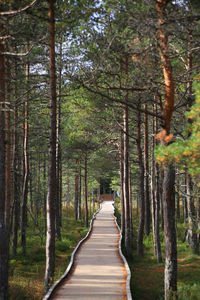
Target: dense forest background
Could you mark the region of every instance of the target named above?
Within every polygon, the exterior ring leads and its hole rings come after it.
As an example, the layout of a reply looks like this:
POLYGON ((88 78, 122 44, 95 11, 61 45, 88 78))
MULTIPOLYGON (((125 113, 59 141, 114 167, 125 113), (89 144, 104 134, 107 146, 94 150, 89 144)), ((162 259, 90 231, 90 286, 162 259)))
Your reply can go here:
POLYGON ((187 299, 198 299, 200 287, 197 270, 199 262, 200 198, 199 190, 200 156, 199 152, 200 138, 200 66, 199 62, 200 48, 200 5, 198 0, 135 0, 75 1, 55 0, 9 0, 0 0, 0 7, 0 296, 0 300, 17 298, 18 293, 22 299, 39 299, 49 288, 59 274, 58 268, 67 246, 67 256, 85 232, 92 214, 97 208, 96 200, 100 198, 100 194, 116 191, 120 197, 115 203, 123 237, 123 249, 132 270, 132 289, 135 299, 187 299), (146 271, 152 279, 149 290, 144 296, 138 286, 146 275, 141 273, 146 264, 146 271), (28 283, 24 277, 17 288, 16 281, 28 268, 35 273, 40 283, 31 277, 28 283), (30 284, 32 279, 38 289, 24 292, 30 284), (157 295, 151 293, 158 281, 157 295), (37 269, 33 271, 33 265, 38 258, 37 269), (188 275, 192 280, 184 283, 188 275), (189 266, 185 276, 183 269, 189 266), (151 272, 159 275, 155 279, 151 272), (178 266, 180 271, 177 280, 178 266))

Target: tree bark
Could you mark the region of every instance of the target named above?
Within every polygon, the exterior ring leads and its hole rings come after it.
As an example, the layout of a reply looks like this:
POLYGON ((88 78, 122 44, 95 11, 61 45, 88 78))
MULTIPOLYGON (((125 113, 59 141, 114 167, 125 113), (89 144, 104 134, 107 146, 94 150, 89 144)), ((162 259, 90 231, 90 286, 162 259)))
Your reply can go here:
MULTIPOLYGON (((5 142, 5 66, 4 55, 0 55, 0 300, 8 300, 8 268, 9 252, 8 233, 6 228, 5 219, 5 151, 6 147, 5 142)), ((4 44, 0 40, 0 52, 4 52, 4 44)), ((3 26, 0 22, 0 34, 3 30, 3 26)))
POLYGON ((47 292, 49 288, 52 284, 54 279, 55 259, 55 208, 56 186, 56 78, 55 55, 55 30, 54 7, 55 0, 48 0, 49 10, 49 46, 50 68, 50 137, 49 158, 48 181, 47 209, 47 225, 46 248, 46 266, 44 284, 44 292, 47 292))
POLYGON ((125 215, 124 198, 124 192, 123 188, 124 182, 123 183, 124 175, 124 170, 123 161, 124 157, 123 142, 123 133, 121 128, 120 133, 120 150, 119 148, 120 156, 120 192, 121 210, 121 233, 123 238, 124 238, 125 230, 125 215))
POLYGON ((82 194, 81 196, 82 184, 82 175, 81 168, 81 164, 80 162, 79 171, 79 184, 78 199, 78 218, 80 221, 81 217, 81 198, 82 194))
POLYGON ((187 193, 186 200, 187 198, 188 217, 188 222, 187 239, 188 243, 193 254, 198 254, 198 240, 196 231, 197 227, 195 215, 195 212, 194 199, 192 195, 192 182, 191 177, 188 173, 186 176, 186 183, 187 193))
MULTIPOLYGON (((137 140, 136 138, 137 146, 138 159, 139 167, 139 209, 140 207, 139 216, 139 224, 137 242, 137 252, 138 256, 142 257, 144 255, 143 246, 144 229, 145 219, 145 212, 144 193, 144 167, 142 155, 141 140, 141 114, 138 110, 137 117, 137 140)), ((140 98, 139 101, 138 105, 140 108, 140 98)))
POLYGON ((126 252, 127 256, 131 257, 132 253, 132 232, 131 225, 132 227, 132 222, 130 218, 131 214, 130 215, 130 210, 129 189, 129 138, 128 133, 129 135, 128 118, 128 107, 126 104, 124 107, 124 157, 123 172, 124 170, 123 177, 123 187, 124 201, 125 221, 125 231, 124 240, 126 252))
POLYGON ((175 201, 174 197, 175 195, 174 191, 175 171, 173 165, 165 167, 164 175, 163 190, 163 201, 164 221, 165 243, 165 256, 166 254, 165 263, 165 299, 169 299, 173 294, 176 295, 177 285, 177 250, 176 239, 175 216, 175 201))
POLYGON ((78 217, 78 212, 79 196, 79 161, 80 160, 76 159, 76 163, 75 178, 75 200, 74 204, 75 212, 75 218, 77 221, 78 217))
MULTIPOLYGON (((165 244, 165 300, 169 300, 172 295, 177 298, 177 251, 176 238, 175 215, 175 192, 174 188, 175 174, 173 165, 166 164, 164 168, 163 195, 163 206, 164 222, 165 244)), ((165 27, 166 6, 168 1, 164 0, 156 0, 156 7, 158 18, 158 38, 160 49, 160 56, 162 65, 165 87, 165 107, 163 113, 163 121, 164 121, 162 133, 160 137, 161 142, 167 145, 172 141, 173 136, 170 131, 171 120, 174 108, 174 82, 170 58, 168 43, 168 36, 165 27)), ((156 136, 159 138, 159 135, 156 136)))
MULTIPOLYGON (((156 163, 154 155, 154 150, 156 143, 155 139, 155 135, 157 130, 157 121, 156 117, 154 117, 153 122, 153 131, 152 152, 152 160, 151 181, 151 195, 152 201, 151 199, 152 207, 152 226, 154 245, 154 253, 157 259, 158 263, 162 262, 162 255, 161 248, 159 231, 160 221, 160 206, 159 175, 159 171, 158 166, 156 163)), ((156 105, 154 105, 154 112, 158 111, 157 110, 156 105)))
MULTIPOLYGON (((150 234, 150 209, 149 190, 149 166, 148 155, 149 157, 148 148, 148 116, 146 112, 144 115, 144 193, 145 211, 145 232, 147 236, 150 234)), ((147 110, 147 106, 145 103, 144 109, 147 110)))
POLYGON ((180 184, 179 180, 179 176, 176 176, 176 205, 177 203, 176 211, 176 215, 177 219, 180 219, 180 197, 179 188, 180 184))
MULTIPOLYGON (((28 119, 29 115, 28 104, 28 99, 27 99, 24 104, 24 130, 23 151, 23 188, 22 192, 21 213, 21 250, 23 255, 26 255, 26 237, 27 217, 27 206, 28 190, 29 170, 29 159, 28 148, 29 128, 29 123, 28 119)), ((28 91, 29 77, 29 60, 27 60, 26 67, 26 79, 27 89, 28 91)), ((27 50, 29 50, 29 46, 27 42, 27 50)))
POLYGON ((85 226, 87 227, 89 226, 88 221, 88 193, 87 178, 87 151, 85 154, 85 173, 84 180, 85 196, 85 226))
MULTIPOLYGON (((16 256, 17 249, 18 237, 19 223, 20 211, 19 184, 19 175, 18 173, 20 168, 19 167, 18 146, 18 131, 17 127, 18 119, 18 110, 17 103, 15 103, 14 110, 14 122, 13 143, 13 149, 12 168, 14 173, 13 180, 14 189, 13 198, 13 213, 14 219, 13 226, 12 247, 12 254, 16 256)), ((15 60, 14 70, 15 88, 15 97, 17 97, 17 86, 16 82, 17 78, 17 64, 15 60)))
POLYGON ((8 234, 10 231, 10 220, 11 200, 11 192, 12 188, 11 181, 11 140, 10 119, 10 70, 10 66, 7 58, 6 61, 6 65, 5 63, 6 71, 6 90, 5 88, 6 94, 6 101, 7 103, 5 113, 6 141, 6 176, 5 197, 5 201, 6 205, 5 210, 5 221, 6 227, 8 234))

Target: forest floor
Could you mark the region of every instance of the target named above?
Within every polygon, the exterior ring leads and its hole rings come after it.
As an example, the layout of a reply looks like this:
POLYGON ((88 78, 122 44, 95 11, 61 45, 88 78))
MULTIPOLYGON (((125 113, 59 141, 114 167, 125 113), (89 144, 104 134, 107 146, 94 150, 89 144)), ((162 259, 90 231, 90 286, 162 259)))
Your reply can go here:
MULTIPOLYGON (((152 233, 148 236, 144 237, 144 258, 138 258, 136 249, 137 241, 137 234, 136 230, 138 225, 138 217, 135 207, 133 211, 134 241, 133 257, 129 263, 131 271, 131 288, 133 300, 164 300, 164 259, 165 255, 164 236, 163 231, 160 232, 163 262, 158 264, 154 256, 153 241, 152 233)), ((200 255, 191 255, 188 243, 184 239, 185 231, 186 227, 183 222, 182 218, 179 218, 177 225, 177 237, 178 259, 178 295, 180 300, 200 300, 200 284, 199 280, 200 276, 200 255)))
MULTIPOLYGON (((44 219, 40 216, 37 227, 30 219, 29 221, 27 231, 27 252, 26 256, 20 255, 20 248, 17 249, 17 256, 10 256, 9 284, 10 300, 38 300, 42 298, 43 292, 43 284, 45 269, 45 242, 44 223, 44 219)), ((72 207, 67 208, 69 209, 64 209, 63 214, 62 241, 56 241, 56 260, 55 281, 65 272, 70 260, 71 254, 79 241, 85 236, 88 230, 84 225, 84 221, 74 220, 74 211, 72 207)))

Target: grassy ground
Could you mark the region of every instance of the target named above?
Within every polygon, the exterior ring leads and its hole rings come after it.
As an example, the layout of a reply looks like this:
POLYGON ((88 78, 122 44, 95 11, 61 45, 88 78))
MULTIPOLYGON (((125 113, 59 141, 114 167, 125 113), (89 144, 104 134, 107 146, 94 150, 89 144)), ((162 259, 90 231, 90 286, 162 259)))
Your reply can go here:
MULTIPOLYGON (((164 296, 164 241, 163 232, 161 232, 162 249, 163 257, 163 263, 158 264, 154 256, 153 249, 153 240, 151 233, 149 237, 144 237, 144 258, 140 259, 137 257, 136 248, 136 237, 137 233, 136 230, 138 222, 138 219, 135 208, 133 212, 134 228, 134 242, 133 257, 129 263, 132 275, 131 282, 131 288, 133 300, 159 300, 164 299, 163 294, 164 296)), ((199 269, 200 261, 200 256, 196 255, 191 255, 187 242, 183 242, 184 238, 184 231, 185 231, 183 222, 180 220, 177 225, 177 236, 178 258, 178 295, 180 300, 200 300, 200 267, 199 269)))
MULTIPOLYGON (((25 257, 20 254, 20 248, 18 251, 17 256, 10 256, 10 274, 9 278, 10 292, 10 300, 38 300, 42 298, 42 294, 45 266, 45 235, 41 233, 43 227, 43 220, 40 219, 39 227, 36 227, 30 220, 27 232, 27 254, 25 257)), ((88 228, 84 228, 84 221, 75 221, 73 215, 73 208, 69 208, 67 212, 65 210, 63 213, 62 241, 56 241, 56 264, 55 281, 63 274, 67 267, 70 260, 71 254, 79 241, 86 235, 88 228)))

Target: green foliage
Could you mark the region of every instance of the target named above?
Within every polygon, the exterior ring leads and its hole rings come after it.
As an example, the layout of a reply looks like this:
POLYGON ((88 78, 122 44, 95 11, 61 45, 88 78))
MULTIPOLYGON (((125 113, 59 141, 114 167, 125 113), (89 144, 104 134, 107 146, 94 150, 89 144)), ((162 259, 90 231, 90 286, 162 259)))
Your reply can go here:
POLYGON ((178 293, 179 299, 184 300, 200 300, 200 293, 199 295, 200 288, 200 284, 199 284, 196 283, 192 285, 188 284, 183 284, 178 287, 178 293))
POLYGON ((159 164, 167 164, 173 162, 175 162, 179 167, 181 169, 187 168, 189 172, 192 176, 200 175, 200 150, 199 152, 200 146, 200 85, 196 85, 196 100, 194 105, 192 106, 190 111, 185 114, 188 119, 192 121, 188 123, 186 130, 186 139, 180 138, 173 143, 169 145, 160 145, 156 148, 155 153, 156 159, 159 164))

